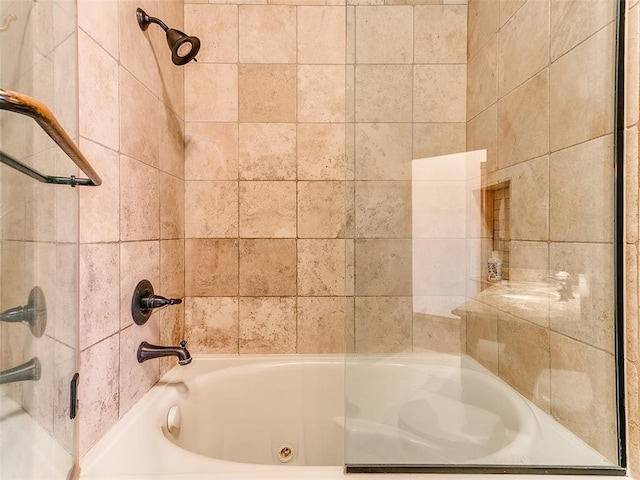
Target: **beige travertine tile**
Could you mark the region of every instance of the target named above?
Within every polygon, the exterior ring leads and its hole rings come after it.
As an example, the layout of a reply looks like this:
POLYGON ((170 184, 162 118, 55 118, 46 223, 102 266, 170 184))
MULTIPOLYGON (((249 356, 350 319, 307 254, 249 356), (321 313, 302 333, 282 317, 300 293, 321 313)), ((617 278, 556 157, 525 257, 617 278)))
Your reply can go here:
POLYGON ((75 349, 69 347, 60 341, 56 341, 54 348, 55 371, 54 376, 54 389, 53 434, 59 444, 69 451, 73 449, 74 441, 78 438, 74 428, 73 422, 69 422, 69 380, 78 370, 77 353, 75 349))
POLYGON ((210 297, 194 298, 188 297, 186 301, 185 310, 185 329, 188 333, 188 347, 192 353, 204 354, 221 353, 238 353, 238 298, 222 297, 210 297))
POLYGON ((180 179, 184 179, 185 175, 185 127, 184 120, 179 117, 168 107, 162 107, 160 113, 159 159, 158 163, 160 170, 170 174, 180 179))
POLYGON ((626 39, 625 52, 625 126, 635 125, 639 119, 639 108, 635 108, 640 102, 639 97, 640 87, 640 8, 637 4, 632 8, 628 8, 625 16, 627 20, 626 31, 625 35, 626 39))
POLYGON ((355 171, 357 180, 409 180, 411 176, 412 142, 412 123, 357 123, 355 127, 355 171))
POLYGON ((617 463, 617 440, 615 386, 615 368, 613 356, 584 344, 552 332, 550 352, 551 362, 551 412, 553 417, 606 457, 613 463, 617 463))
POLYGON ((412 65, 357 65, 355 71, 355 113, 357 122, 412 122, 412 65))
POLYGON ((159 238, 159 175, 157 170, 143 163, 121 154, 120 161, 120 239, 124 241, 135 240, 146 240, 159 238))
POLYGON ((185 218, 185 233, 187 238, 209 238, 236 237, 238 233, 238 183, 234 181, 187 181, 185 188, 185 209, 188 213, 185 218))
POLYGON ((118 241, 120 233, 119 214, 120 214, 119 203, 120 194, 119 187, 119 158, 118 153, 108 149, 81 137, 80 144, 80 149, 96 170, 103 180, 103 184, 98 188, 87 188, 79 189, 79 234, 81 243, 118 241))
POLYGON ((299 239, 297 245, 297 294, 305 296, 341 296, 345 294, 345 240, 335 239, 299 239))
POLYGON ((252 297, 248 298, 240 298, 239 309, 239 350, 241 354, 262 353, 294 353, 296 349, 296 299, 288 297, 252 297))
POLYGON ((78 75, 83 80, 79 82, 78 102, 79 114, 79 134, 82 136, 114 150, 119 149, 119 122, 118 65, 116 61, 93 40, 80 29, 78 36, 78 75))
POLYGON ((141 342, 145 341, 157 345, 159 341, 159 325, 154 321, 148 321, 144 326, 132 325, 122 330, 119 335, 120 341, 119 414, 120 418, 156 383, 160 375, 160 361, 138 362, 136 353, 141 342))
POLYGON ((491 371, 496 374, 498 373, 498 357, 501 346, 498 342, 498 321, 497 317, 498 313, 496 308, 472 299, 469 299, 465 305, 467 312, 465 316, 467 332, 466 336, 467 340, 467 353, 474 358, 491 371))
POLYGON ((449 154, 466 152, 466 123, 413 123, 413 159, 418 159, 449 154))
POLYGON ((199 62, 210 63, 234 63, 238 61, 238 5, 185 5, 184 9, 185 17, 185 31, 190 35, 195 35, 200 38, 203 46, 197 57, 199 62))
POLYGON ((500 18, 500 25, 501 27, 525 4, 527 0, 500 0, 499 12, 500 18))
POLYGON ((296 180, 296 124, 241 123, 239 127, 239 174, 241 180, 296 180))
POLYGON ((80 354, 80 370, 84 373, 80 376, 79 395, 79 401, 83 408, 83 421, 79 423, 79 442, 81 455, 86 453, 106 432, 118 419, 119 393, 119 336, 114 335, 88 349, 83 350, 80 354))
POLYGON ((405 239, 362 239, 355 242, 355 292, 358 296, 381 295, 412 295, 412 270, 411 265, 412 257, 411 240, 405 239))
POLYGON ((498 29, 499 13, 500 9, 499 0, 469 0, 468 7, 468 50, 467 54, 469 59, 473 58, 480 49, 497 33, 498 29))
POLYGON ((355 230, 357 238, 411 238, 411 209, 412 205, 411 192, 411 181, 357 181, 355 185, 355 230))
POLYGON ((509 279, 515 281, 535 281, 539 282, 548 280, 549 270, 549 248, 547 242, 541 242, 519 241, 512 240, 509 245, 509 279))
POLYGON ((413 120, 417 122, 466 122, 466 92, 467 68, 466 64, 446 64, 444 65, 415 65, 413 80, 413 120))
MULTIPOLYGON (((158 58, 162 56, 170 57, 170 52, 167 47, 162 30, 157 28, 151 28, 143 32, 140 28, 136 18, 136 9, 139 5, 136 0, 119 0, 119 17, 120 65, 125 68, 156 96, 160 98, 160 70, 158 58), (165 45, 160 43, 161 38, 165 45)), ((152 16, 158 16, 158 2, 147 2, 144 7, 146 12, 152 16)))
POLYGON ((496 103, 467 123, 467 143, 466 145, 467 151, 486 150, 486 156, 485 169, 486 173, 495 172, 498 166, 497 159, 497 105, 496 103))
POLYGON ((490 106, 496 103, 498 96, 498 84, 497 80, 498 66, 497 62, 498 56, 498 36, 494 36, 468 63, 467 94, 467 118, 471 119, 490 106))
POLYGON ((412 320, 411 297, 355 297, 355 349, 357 353, 383 353, 410 352, 412 348, 412 320))
POLYGON ((294 122, 296 118, 296 65, 270 65, 248 64, 240 66, 239 77, 239 121, 244 122, 294 122))
POLYGON ((159 284, 160 242, 156 240, 143 242, 120 242, 120 271, 119 275, 120 285, 120 328, 123 329, 133 324, 134 322, 131 311, 132 297, 136 286, 141 280, 145 279, 151 282, 158 294, 164 295, 164 292, 159 291, 159 284))
POLYGON ((241 237, 280 237, 291 238, 296 236, 296 183, 291 181, 242 181, 239 188, 239 228, 241 237))
POLYGON ((565 315, 551 316, 551 329, 562 334, 608 352, 614 352, 614 287, 612 279, 614 278, 613 249, 611 244, 582 243, 550 243, 549 271, 551 275, 561 271, 570 273, 568 284, 574 297, 561 307, 565 315))
POLYGON ((86 32, 112 56, 117 60, 119 53, 119 37, 113 33, 118 31, 119 16, 118 3, 107 0, 79 0, 77 6, 77 12, 78 26, 86 32))
POLYGON ((520 86, 511 93, 498 101, 498 164, 500 168, 512 165, 547 153, 549 148, 549 92, 548 70, 545 69, 530 80, 520 86))
POLYGON ((346 322, 345 301, 342 297, 298 297, 297 302, 297 353, 340 353, 345 352, 345 326, 346 322))
POLYGON ((296 63, 296 7, 287 5, 240 5, 239 10, 239 58, 241 63, 296 63))
POLYGON ((613 240, 613 171, 610 160, 613 155, 612 135, 608 135, 552 154, 550 166, 550 235, 552 240, 561 241, 575 241, 605 242, 613 240), (581 176, 575 173, 581 171, 581 176))
POLYGON ((499 96, 502 97, 535 74, 539 72, 549 64, 549 0, 533 0, 525 3, 508 22, 504 25, 499 34, 498 63, 498 86, 499 96))
MULTIPOLYGON (((89 244, 80 246, 79 284, 83 286, 80 292, 79 322, 80 326, 79 344, 80 348, 84 349, 112 335, 119 330, 120 322, 120 304, 115 300, 120 298, 119 269, 120 265, 118 243, 107 243, 103 244, 89 244)), ((7 295, 3 290, 3 301, 7 295)))
POLYGON ((239 295, 244 296, 295 296, 296 292, 296 239, 240 239, 239 266, 239 295))
POLYGON ((347 210, 347 187, 345 182, 318 181, 314 182, 299 181, 298 186, 298 238, 342 238, 346 236, 353 235, 351 222, 347 221, 351 216, 347 210))
POLYGON ((413 57, 413 8, 409 6, 361 6, 356 9, 355 16, 356 40, 356 60, 358 64, 403 64, 412 63, 413 57))
POLYGON ((425 350, 449 353, 461 353, 466 352, 466 333, 465 324, 463 319, 433 315, 427 315, 414 312, 412 329, 413 345, 414 351, 419 350, 425 350))
POLYGON ((634 243, 638 242, 640 230, 640 210, 639 206, 640 202, 639 194, 640 184, 638 176, 638 160, 639 156, 638 141, 638 126, 625 129, 624 164, 624 182, 625 202, 624 206, 625 218, 624 238, 627 243, 634 243))
POLYGON ((345 67, 341 65, 299 65, 298 70, 298 122, 344 122, 346 117, 345 110, 345 67))
POLYGON ((232 296, 238 294, 238 241, 233 239, 185 239, 185 296, 232 296))
POLYGON ((301 64, 333 64, 344 65, 345 61, 346 41, 346 12, 345 7, 337 6, 298 6, 297 11, 297 61, 301 64))
MULTIPOLYGON (((185 121, 203 121, 232 122, 238 120, 238 66, 234 64, 196 64, 192 62, 184 66, 185 100, 185 121)), ((242 93, 242 84, 239 89, 242 93)))
POLYGON ((614 20, 616 7, 614 0, 551 0, 551 21, 550 44, 551 60, 555 60, 586 39, 606 25, 614 20))
MULTIPOLYGON (((155 52, 167 52, 156 56, 159 65, 160 85, 160 91, 158 96, 167 108, 171 109, 180 120, 184 120, 184 73, 182 69, 175 66, 172 61, 168 50, 165 50, 167 46, 166 37, 159 30, 154 47, 155 52)), ((170 0, 160 0, 158 6, 159 17, 173 27, 184 31, 184 6, 177 2, 170 0)), ((182 133, 179 137, 183 138, 182 133)))
POLYGON ((154 167, 158 167, 159 145, 159 130, 157 121, 160 115, 160 109, 161 105, 157 98, 129 73, 124 68, 120 68, 119 80, 120 102, 120 152, 154 167))
POLYGON ((312 124, 298 123, 297 128, 297 179, 302 180, 344 180, 346 175, 345 125, 340 123, 336 124, 312 124))
POLYGON ((57 300, 55 310, 53 314, 55 320, 54 333, 54 339, 67 345, 76 345, 78 341, 78 303, 76 291, 78 293, 78 282, 79 248, 77 244, 56 244, 56 253, 55 296, 57 300))
POLYGON ((549 330, 503 312, 498 311, 498 342, 505 347, 499 351, 499 376, 524 396, 546 412, 550 412, 549 370, 550 366, 549 351, 549 330))
POLYGON ((185 179, 190 180, 233 180, 238 178, 238 125, 234 123, 196 123, 188 122, 185 126, 185 139, 184 144, 185 154, 185 179))
POLYGON ((184 238, 185 218, 185 181, 176 177, 160 172, 160 238, 165 239, 169 239, 184 238))
POLYGON ((465 63, 467 58, 467 7, 463 5, 426 5, 414 7, 415 41, 415 53, 414 58, 416 63, 465 63))
POLYGON ((515 240, 539 240, 546 241, 549 237, 549 214, 553 208, 549 202, 549 157, 545 156, 524 162, 508 169, 503 170, 504 179, 509 179, 511 183, 510 190, 510 239, 515 240))
POLYGON ((627 361, 625 364, 625 403, 627 423, 627 437, 628 469, 629 474, 633 476, 637 475, 638 467, 640 464, 640 426, 638 422, 639 408, 638 409, 639 400, 638 371, 636 362, 627 361))
POLYGON ((185 246, 184 239, 178 239, 176 240, 164 240, 160 241, 160 268, 159 272, 160 276, 159 283, 157 287, 163 296, 180 298, 184 297, 184 292, 185 286, 184 282, 185 262, 184 258, 185 250, 185 246))
POLYGON ((638 286, 638 252, 637 245, 631 245, 627 244, 625 247, 625 268, 624 273, 626 294, 625 292, 625 311, 625 355, 626 359, 632 362, 637 362, 639 353, 639 340, 638 309, 639 305, 638 286))
POLYGON ((552 64, 550 72, 550 127, 551 133, 550 144, 553 151, 591 139, 612 131, 613 119, 613 102, 611 97, 613 90, 613 69, 612 40, 614 32, 613 24, 599 32, 552 64), (589 116, 583 113, 589 111, 589 116))

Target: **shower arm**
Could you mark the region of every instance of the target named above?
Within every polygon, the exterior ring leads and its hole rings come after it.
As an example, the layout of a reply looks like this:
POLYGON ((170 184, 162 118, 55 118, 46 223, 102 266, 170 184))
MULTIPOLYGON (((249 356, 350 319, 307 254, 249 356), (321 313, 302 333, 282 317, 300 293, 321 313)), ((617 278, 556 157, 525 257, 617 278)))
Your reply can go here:
POLYGON ((140 9, 139 8, 136 12, 137 19, 140 26, 143 31, 147 30, 148 26, 152 23, 159 25, 166 33, 169 29, 169 28, 163 21, 158 18, 150 16, 140 9))

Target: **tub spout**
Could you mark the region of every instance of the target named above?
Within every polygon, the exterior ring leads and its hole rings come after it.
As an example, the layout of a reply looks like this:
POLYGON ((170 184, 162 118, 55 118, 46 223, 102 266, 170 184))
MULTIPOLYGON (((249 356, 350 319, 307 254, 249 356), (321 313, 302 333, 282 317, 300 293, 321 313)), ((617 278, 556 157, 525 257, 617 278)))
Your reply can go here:
POLYGON ((160 346, 151 344, 145 341, 140 344, 137 353, 137 359, 139 363, 143 362, 150 359, 168 356, 177 356, 179 365, 186 365, 192 362, 192 358, 186 347, 187 342, 183 340, 179 346, 160 346))

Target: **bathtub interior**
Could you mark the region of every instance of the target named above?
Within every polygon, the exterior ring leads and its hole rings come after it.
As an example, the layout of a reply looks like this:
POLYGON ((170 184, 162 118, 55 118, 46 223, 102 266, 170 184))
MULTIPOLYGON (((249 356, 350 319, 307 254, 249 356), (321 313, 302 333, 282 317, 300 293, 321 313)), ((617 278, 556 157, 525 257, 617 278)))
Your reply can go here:
POLYGON ((355 363, 339 357, 308 356, 242 357, 196 356, 191 366, 173 368, 86 456, 82 465, 82 478, 124 475, 151 475, 155 477, 240 472, 303 472, 313 468, 340 473, 346 464, 389 464, 560 465, 610 466, 605 458, 468 356, 438 354, 386 357, 362 357, 355 363), (345 394, 345 382, 360 386, 356 395, 345 394))

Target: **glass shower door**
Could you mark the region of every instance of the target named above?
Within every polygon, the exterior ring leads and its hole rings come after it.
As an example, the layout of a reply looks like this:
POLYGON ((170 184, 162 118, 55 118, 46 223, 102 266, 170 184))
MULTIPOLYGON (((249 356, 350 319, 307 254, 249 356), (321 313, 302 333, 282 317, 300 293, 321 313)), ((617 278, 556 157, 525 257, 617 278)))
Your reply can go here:
MULTIPOLYGON (((70 386, 77 368, 77 306, 78 210, 77 188, 41 183, 3 164, 0 168, 0 276, 0 465, 0 478, 28 478, 66 479, 73 468, 75 447, 74 439, 75 421, 70 418, 70 386)), ((30 0, 1 0, 0 5, 0 24, 4 25, 0 34, 0 87, 30 96, 47 105, 77 143, 77 69, 76 8, 75 1, 38 2, 30 0)), ((0 109, 0 149, 3 159, 16 160, 35 170, 51 175, 77 175, 77 167, 31 118, 0 109)))
POLYGON ((615 140, 617 80, 618 2, 599 0, 581 2, 470 0, 466 2, 375 2, 352 0, 348 2, 349 64, 347 83, 353 127, 346 140, 353 153, 352 199, 355 229, 353 255, 354 299, 348 329, 354 332, 354 352, 346 359, 346 471, 449 471, 453 468, 482 472, 587 470, 619 474, 624 463, 618 420, 617 324, 615 266, 620 227, 615 222, 615 167, 623 148, 615 140))

